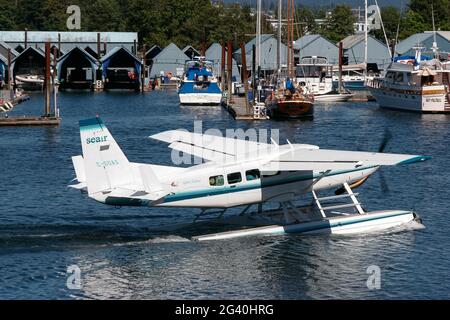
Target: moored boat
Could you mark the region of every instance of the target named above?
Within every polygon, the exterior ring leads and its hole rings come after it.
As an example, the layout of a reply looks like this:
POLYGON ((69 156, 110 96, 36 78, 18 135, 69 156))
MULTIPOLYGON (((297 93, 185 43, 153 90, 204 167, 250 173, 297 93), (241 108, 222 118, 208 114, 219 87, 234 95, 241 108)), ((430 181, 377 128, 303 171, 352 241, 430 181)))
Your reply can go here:
POLYGON ((180 86, 178 92, 181 105, 218 105, 221 103, 222 93, 218 85, 217 79, 213 73, 213 62, 204 59, 204 56, 193 60, 186 61, 184 78, 180 86))
POLYGON ((313 98, 302 93, 299 88, 296 88, 289 78, 286 81, 286 89, 279 89, 267 98, 265 102, 267 115, 271 118, 276 119, 289 119, 308 118, 312 118, 314 113, 313 98))
POLYGON ((391 64, 383 78, 376 78, 368 83, 368 88, 378 103, 380 107, 392 109, 411 111, 423 113, 450 113, 450 91, 449 87, 450 69, 450 64, 441 62, 437 59, 423 60, 420 51, 417 50, 415 58, 402 60, 398 59, 391 64))

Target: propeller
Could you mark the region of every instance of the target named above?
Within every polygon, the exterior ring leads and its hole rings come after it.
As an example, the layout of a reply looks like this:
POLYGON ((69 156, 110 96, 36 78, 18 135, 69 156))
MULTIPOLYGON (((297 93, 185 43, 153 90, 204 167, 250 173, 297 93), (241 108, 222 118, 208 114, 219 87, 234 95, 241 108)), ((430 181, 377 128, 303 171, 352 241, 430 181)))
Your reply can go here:
MULTIPOLYGON (((391 139, 392 135, 389 129, 385 127, 383 138, 378 149, 378 153, 383 153, 387 145, 391 139)), ((380 173, 380 180, 381 188, 383 192, 389 192, 389 189, 385 178, 381 171, 380 173)), ((367 176, 355 182, 350 185, 350 188, 354 189, 362 185, 367 181, 370 176, 367 176)), ((335 194, 338 195, 344 194, 346 191, 344 187, 341 187, 335 191, 335 194)))

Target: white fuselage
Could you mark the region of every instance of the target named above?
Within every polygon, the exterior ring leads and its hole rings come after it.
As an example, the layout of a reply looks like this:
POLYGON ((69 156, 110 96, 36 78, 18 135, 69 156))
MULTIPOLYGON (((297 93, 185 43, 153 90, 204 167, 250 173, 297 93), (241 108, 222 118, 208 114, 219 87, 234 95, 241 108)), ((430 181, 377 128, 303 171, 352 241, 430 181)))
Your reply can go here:
POLYGON ((203 164, 186 169, 183 173, 179 173, 175 176, 165 176, 164 182, 170 189, 171 195, 166 196, 164 201, 157 206, 216 208, 226 208, 269 201, 280 202, 294 200, 300 195, 308 193, 313 189, 318 190, 341 187, 343 183, 353 183, 375 172, 379 167, 361 168, 349 171, 332 171, 313 185, 314 181, 320 177, 322 173, 309 171, 283 172, 273 175, 262 174, 259 179, 250 180, 246 173, 259 167, 258 161, 248 163, 231 165, 224 167, 218 167, 217 165, 203 164), (223 176, 223 185, 215 186, 210 186, 210 177, 223 176), (242 182, 232 183, 227 179, 228 175, 240 172, 242 182))

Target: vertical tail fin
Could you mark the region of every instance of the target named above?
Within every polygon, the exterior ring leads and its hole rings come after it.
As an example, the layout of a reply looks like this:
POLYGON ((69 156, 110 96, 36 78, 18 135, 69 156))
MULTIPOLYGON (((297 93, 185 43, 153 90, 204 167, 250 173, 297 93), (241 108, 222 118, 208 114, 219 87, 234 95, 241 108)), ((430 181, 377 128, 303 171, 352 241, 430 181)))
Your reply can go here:
POLYGON ((83 153, 84 164, 88 193, 93 194, 101 191, 110 190, 116 187, 133 183, 133 175, 130 163, 100 118, 99 117, 91 119, 83 120, 79 121, 80 129, 80 134, 83 153))

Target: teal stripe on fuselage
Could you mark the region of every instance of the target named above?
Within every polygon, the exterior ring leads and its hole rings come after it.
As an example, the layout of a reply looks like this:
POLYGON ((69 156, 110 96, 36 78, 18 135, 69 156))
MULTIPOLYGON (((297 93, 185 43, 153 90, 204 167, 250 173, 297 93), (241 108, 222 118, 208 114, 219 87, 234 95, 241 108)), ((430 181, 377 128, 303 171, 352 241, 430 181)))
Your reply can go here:
POLYGON ((96 130, 100 130, 104 129, 101 127, 104 126, 103 121, 99 118, 90 118, 92 119, 80 120, 79 122, 80 130, 83 131, 96 130))
MULTIPOLYGON (((239 185, 219 187, 213 187, 206 189, 195 190, 191 191, 181 192, 171 195, 165 197, 164 203, 193 199, 202 197, 219 195, 224 194, 246 191, 260 188, 264 188, 283 185, 286 184, 303 181, 314 179, 320 177, 320 174, 311 175, 295 176, 282 179, 275 179, 272 181, 264 181, 261 185, 261 180, 256 183, 239 185)), ((371 169, 377 166, 372 166, 370 167, 366 167, 353 170, 345 170, 332 172, 326 175, 326 177, 342 174, 359 171, 371 169)))

